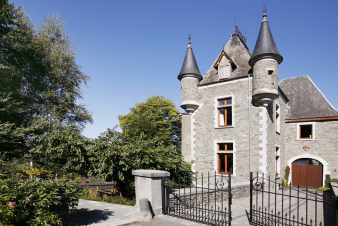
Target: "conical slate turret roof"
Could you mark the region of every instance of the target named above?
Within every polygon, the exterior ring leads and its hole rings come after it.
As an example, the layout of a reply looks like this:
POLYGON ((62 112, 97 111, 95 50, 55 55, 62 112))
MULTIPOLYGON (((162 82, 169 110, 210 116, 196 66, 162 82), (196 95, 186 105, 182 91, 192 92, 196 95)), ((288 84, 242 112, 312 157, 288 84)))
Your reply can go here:
POLYGON ((196 59, 193 52, 191 40, 191 37, 189 37, 186 54, 178 77, 179 81, 180 80, 184 77, 194 77, 200 79, 198 80, 202 80, 202 76, 199 69, 196 59))
POLYGON ((249 62, 250 65, 253 66, 255 62, 261 59, 267 58, 271 58, 275 59, 280 63, 282 62, 283 58, 281 54, 279 52, 276 45, 271 32, 268 20, 268 16, 266 11, 264 11, 262 17, 261 25, 258 37, 253 53, 249 62))

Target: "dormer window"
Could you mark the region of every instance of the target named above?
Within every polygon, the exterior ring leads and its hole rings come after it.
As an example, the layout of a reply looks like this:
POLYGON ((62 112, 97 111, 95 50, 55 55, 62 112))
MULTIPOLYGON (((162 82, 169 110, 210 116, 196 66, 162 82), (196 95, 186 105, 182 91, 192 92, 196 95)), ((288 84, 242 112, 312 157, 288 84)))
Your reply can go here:
POLYGON ((231 74, 231 65, 229 64, 225 64, 227 65, 219 65, 218 69, 218 73, 220 78, 225 78, 230 76, 231 74))
POLYGON ((226 78, 231 76, 231 74, 237 67, 234 63, 229 60, 226 56, 222 56, 222 57, 218 64, 217 71, 218 69, 219 78, 221 79, 226 78))

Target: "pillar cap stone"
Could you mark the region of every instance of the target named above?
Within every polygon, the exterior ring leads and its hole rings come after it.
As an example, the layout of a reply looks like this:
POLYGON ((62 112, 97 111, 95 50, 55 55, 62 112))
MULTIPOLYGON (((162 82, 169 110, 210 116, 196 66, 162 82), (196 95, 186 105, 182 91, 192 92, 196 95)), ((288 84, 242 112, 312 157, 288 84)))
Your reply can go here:
POLYGON ((138 170, 134 170, 132 171, 132 175, 140 177, 153 178, 159 178, 170 177, 170 173, 168 171, 156 170, 139 169, 138 170))

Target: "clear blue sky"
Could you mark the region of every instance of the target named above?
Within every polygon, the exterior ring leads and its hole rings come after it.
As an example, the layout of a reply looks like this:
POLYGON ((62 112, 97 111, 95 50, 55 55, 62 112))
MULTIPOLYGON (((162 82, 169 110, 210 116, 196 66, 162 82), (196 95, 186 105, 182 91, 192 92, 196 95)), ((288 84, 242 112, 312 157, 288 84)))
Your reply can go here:
POLYGON ((118 124, 118 116, 127 112, 134 104, 154 95, 165 96, 179 105, 179 83, 176 77, 184 56, 187 37, 191 33, 193 40, 193 46, 201 71, 205 72, 228 38, 236 22, 247 38, 249 47, 253 48, 258 33, 261 10, 264 4, 267 5, 273 34, 284 60, 280 72, 280 79, 298 75, 309 74, 335 106, 338 106, 338 1, 280 0, 267 1, 257 0, 236 1, 220 0, 172 0, 168 1, 154 0, 100 0, 94 1, 86 0, 14 0, 14 4, 22 6, 35 25, 39 26, 46 16, 55 15, 62 17, 76 55, 78 64, 90 78, 87 86, 83 88, 83 102, 93 115, 94 123, 85 127, 84 134, 90 137, 95 137, 105 130, 118 124))

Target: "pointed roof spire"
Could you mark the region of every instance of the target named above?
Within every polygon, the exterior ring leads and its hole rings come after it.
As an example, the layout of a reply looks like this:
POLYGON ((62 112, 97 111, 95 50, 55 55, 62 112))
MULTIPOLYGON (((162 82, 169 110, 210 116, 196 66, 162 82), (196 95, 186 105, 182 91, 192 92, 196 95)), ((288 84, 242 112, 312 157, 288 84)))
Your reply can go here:
POLYGON ((187 47, 189 48, 190 47, 191 49, 192 45, 192 39, 190 33, 188 36, 188 42, 187 47))
POLYGON ((242 42, 246 44, 246 40, 247 41, 245 36, 244 36, 240 30, 239 26, 237 24, 234 26, 234 30, 232 34, 232 37, 237 36, 242 40, 242 42))
POLYGON ((188 40, 186 53, 180 72, 178 76, 179 81, 180 80, 184 77, 194 77, 200 79, 198 80, 202 80, 202 76, 199 69, 195 56, 193 52, 192 45, 191 37, 189 34, 188 40))
POLYGON ((257 60, 261 59, 266 58, 271 58, 276 59, 280 64, 283 60, 282 56, 279 52, 276 45, 271 32, 268 20, 267 9, 264 7, 262 14, 262 19, 259 33, 253 53, 249 62, 249 63, 252 67, 257 60))

